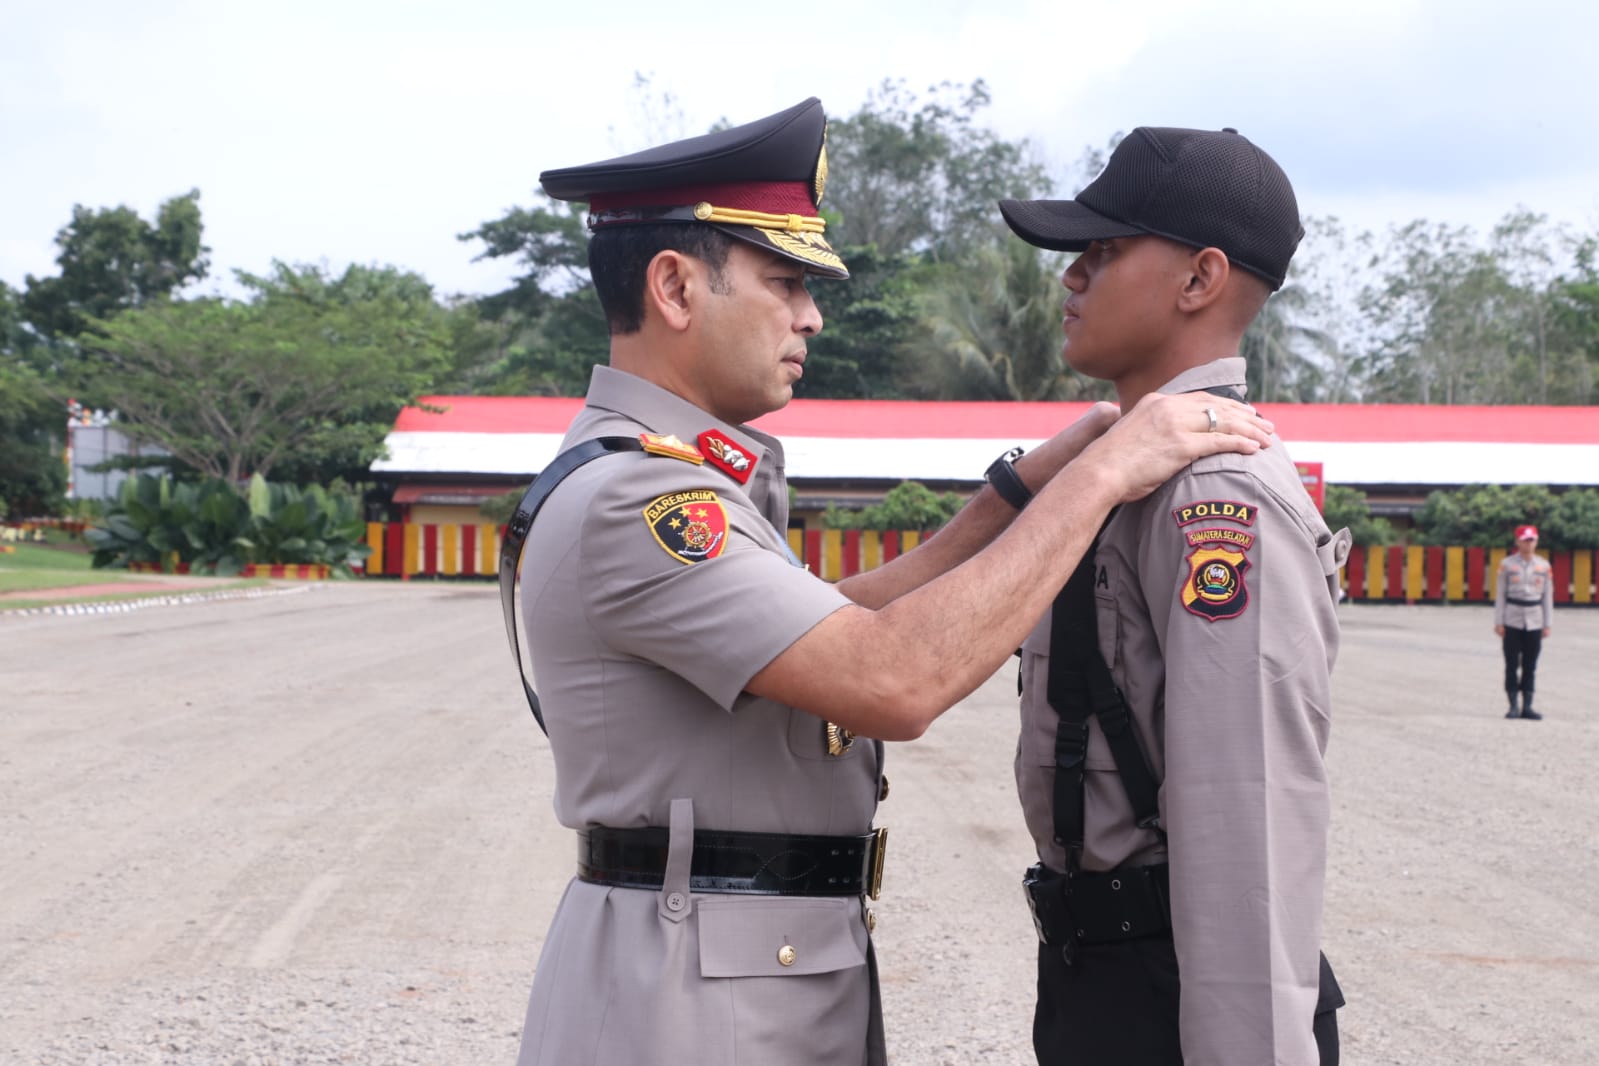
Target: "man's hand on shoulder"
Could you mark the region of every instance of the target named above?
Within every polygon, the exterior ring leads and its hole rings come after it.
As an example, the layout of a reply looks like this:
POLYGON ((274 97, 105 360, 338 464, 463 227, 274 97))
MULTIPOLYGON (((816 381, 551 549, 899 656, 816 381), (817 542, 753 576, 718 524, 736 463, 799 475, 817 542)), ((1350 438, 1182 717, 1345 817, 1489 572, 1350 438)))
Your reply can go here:
POLYGON ((1196 459, 1222 452, 1253 453, 1269 445, 1274 425, 1246 404, 1204 393, 1152 394, 1147 395, 1083 452, 1082 459, 1102 464, 1119 489, 1119 499, 1124 502, 1143 497, 1196 459))

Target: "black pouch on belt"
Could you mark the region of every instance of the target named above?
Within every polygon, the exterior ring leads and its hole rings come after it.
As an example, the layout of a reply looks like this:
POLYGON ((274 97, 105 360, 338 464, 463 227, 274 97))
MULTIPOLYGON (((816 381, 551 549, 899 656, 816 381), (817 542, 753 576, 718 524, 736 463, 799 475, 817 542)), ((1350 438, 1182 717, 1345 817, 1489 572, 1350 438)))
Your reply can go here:
POLYGON ((1107 872, 1080 872, 1071 877, 1035 863, 1024 879, 1024 886, 1039 937, 1045 944, 1063 946, 1069 941, 1086 944, 1108 943, 1164 933, 1170 930, 1169 867, 1165 864, 1121 867, 1107 872))

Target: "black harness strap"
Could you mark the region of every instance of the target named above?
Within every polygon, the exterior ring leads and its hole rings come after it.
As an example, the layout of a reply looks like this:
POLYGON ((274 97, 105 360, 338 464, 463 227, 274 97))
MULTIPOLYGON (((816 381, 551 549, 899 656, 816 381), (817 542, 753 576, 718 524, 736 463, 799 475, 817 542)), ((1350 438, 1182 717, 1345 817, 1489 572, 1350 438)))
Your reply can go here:
MULTIPOLYGON (((1074 877, 1079 871, 1085 837, 1085 784, 1090 712, 1098 719, 1138 826, 1163 832, 1159 822, 1158 787, 1123 696, 1099 650, 1094 584, 1097 573, 1095 558, 1099 541, 1098 535, 1052 606, 1050 653, 1047 698, 1059 717, 1055 748, 1056 771, 1053 794, 1053 823, 1056 840, 1067 850, 1067 874, 1074 877)), ((1232 386, 1213 386, 1200 391, 1243 402, 1245 397, 1232 386)))
POLYGON ((1097 536, 1052 607, 1049 675, 1046 696, 1058 715, 1053 812, 1055 835, 1067 852, 1067 874, 1078 873, 1084 844, 1085 775, 1090 713, 1098 719, 1139 827, 1160 829, 1157 785, 1123 697, 1099 651, 1095 594, 1097 536))
POLYGON ((559 454, 529 487, 508 524, 501 548, 499 567, 499 590, 508 638, 530 709, 541 730, 548 734, 538 698, 528 677, 517 637, 515 604, 517 577, 523 548, 534 518, 548 497, 564 478, 583 465, 603 455, 626 451, 643 451, 643 445, 637 437, 601 437, 582 442, 559 454))

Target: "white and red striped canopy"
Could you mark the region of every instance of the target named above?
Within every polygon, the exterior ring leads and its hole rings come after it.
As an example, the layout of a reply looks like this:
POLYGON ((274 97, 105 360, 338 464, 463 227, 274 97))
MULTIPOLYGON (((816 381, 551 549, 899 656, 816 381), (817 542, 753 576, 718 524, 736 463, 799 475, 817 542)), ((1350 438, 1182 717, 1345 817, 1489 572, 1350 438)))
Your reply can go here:
MULTIPOLYGON (((1325 483, 1360 486, 1499 484, 1599 485, 1599 407, 1264 404, 1261 412, 1273 420, 1296 461, 1322 463, 1325 483)), ((924 402, 801 399, 754 424, 784 440, 790 479, 842 481, 977 481, 993 456, 1015 445, 1034 446, 1085 412, 1086 403, 924 402)), ((577 398, 431 396, 402 411, 387 439, 388 457, 371 465, 375 474, 411 479, 456 476, 532 478, 555 456, 566 427, 583 403, 577 398)))

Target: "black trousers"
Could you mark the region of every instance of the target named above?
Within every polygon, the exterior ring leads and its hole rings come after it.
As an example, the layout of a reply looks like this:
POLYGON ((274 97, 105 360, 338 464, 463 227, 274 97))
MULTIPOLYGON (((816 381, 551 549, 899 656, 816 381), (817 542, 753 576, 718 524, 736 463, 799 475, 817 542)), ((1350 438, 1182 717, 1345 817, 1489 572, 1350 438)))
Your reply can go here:
POLYGON ((1534 692, 1536 666, 1541 649, 1542 629, 1522 629, 1506 626, 1503 638, 1503 650, 1505 662, 1505 690, 1513 704, 1518 691, 1529 697, 1534 692))
MULTIPOLYGON (((1179 989, 1178 968, 1172 939, 1169 935, 1146 937, 1110 944, 1080 946, 1074 963, 1068 967, 1062 960, 1059 948, 1039 944, 1038 1000, 1032 1034, 1039 1066, 1181 1066, 1183 1061, 1179 1036, 1179 989)), ((1322 959, 1320 999, 1313 1026, 1321 1066, 1337 1066, 1339 1059, 1336 1010, 1344 1001, 1328 964, 1322 959)))

